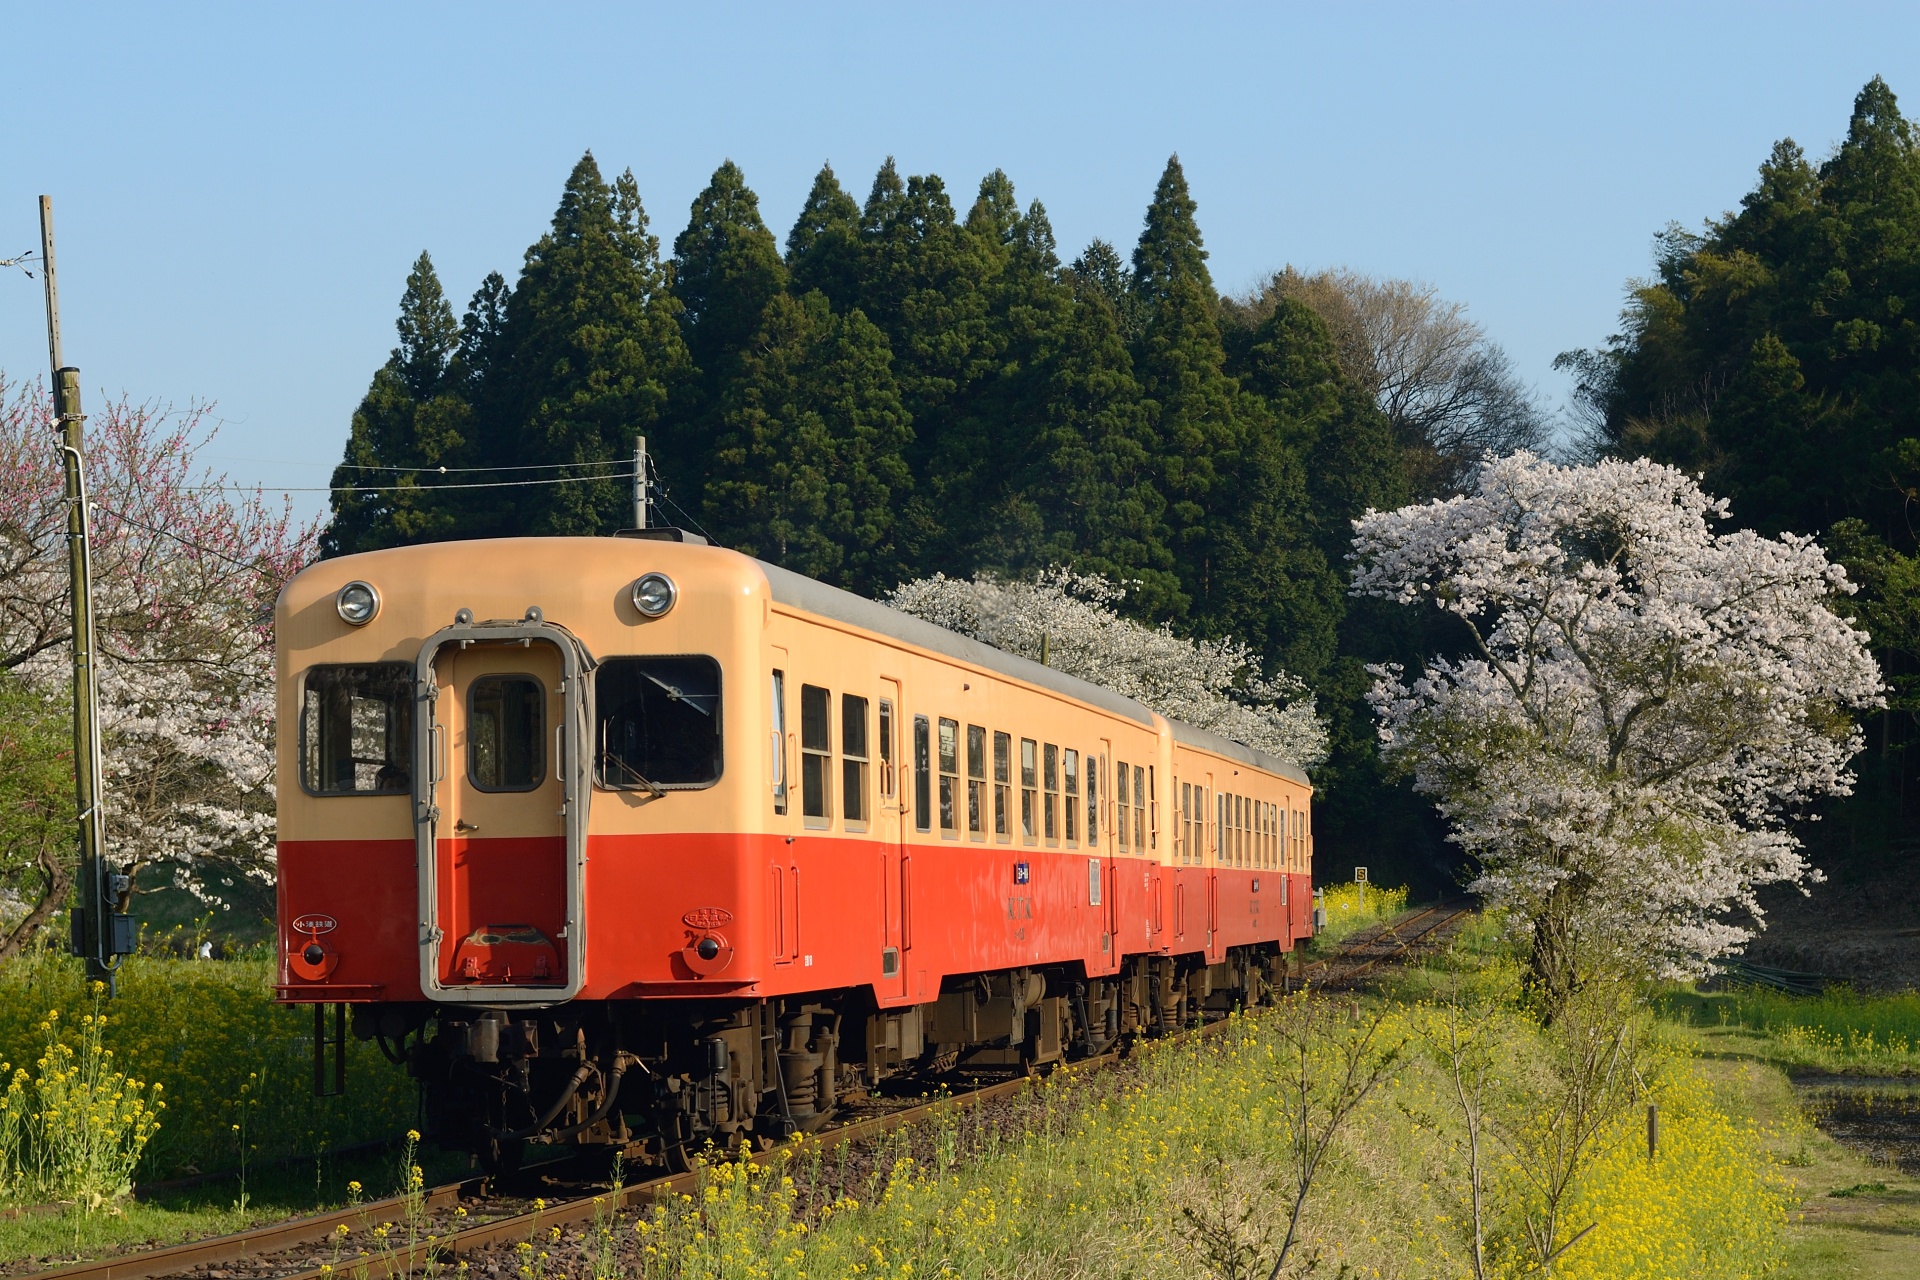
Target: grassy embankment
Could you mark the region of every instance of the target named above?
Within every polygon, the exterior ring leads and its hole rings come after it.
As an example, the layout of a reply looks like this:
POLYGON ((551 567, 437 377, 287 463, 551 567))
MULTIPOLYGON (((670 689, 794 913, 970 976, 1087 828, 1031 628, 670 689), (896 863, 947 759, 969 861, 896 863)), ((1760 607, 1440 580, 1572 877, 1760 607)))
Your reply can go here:
MULTIPOLYGON (((345 1201, 348 1180, 364 1181, 368 1196, 390 1194, 397 1180, 390 1156, 374 1153, 339 1161, 322 1152, 401 1136, 415 1118, 414 1084, 371 1045, 350 1042, 346 1095, 325 1099, 312 1096, 311 1010, 277 1006, 272 1002, 273 962, 265 957, 216 962, 135 957, 122 969, 118 996, 100 1006, 108 1020, 101 1037, 114 1071, 161 1085, 159 1123, 135 1171, 142 1184, 248 1166, 247 1179, 223 1179, 108 1206, 0 1220, 0 1260, 86 1254, 121 1244, 208 1235, 345 1201)), ((21 957, 0 972, 0 1058, 30 1104, 43 1074, 50 1012, 56 1035, 77 1044, 71 1031, 95 1008, 76 961, 50 951, 21 957)))
MULTIPOLYGON (((964 1115, 927 1136, 902 1134, 876 1159, 849 1166, 800 1144, 765 1172, 718 1165, 700 1197, 657 1210, 639 1229, 641 1274, 678 1277, 929 1276, 1185 1277, 1263 1274, 1285 1231, 1296 1170, 1289 1138, 1287 1019, 1304 1016, 1299 1001, 1238 1020, 1224 1036, 1143 1046, 1123 1071, 1053 1078, 1035 1090, 1011 1126, 987 1127, 964 1115)), ((1463 1126, 1430 1038, 1451 1001, 1500 1067, 1493 1101, 1512 1133, 1543 1131, 1545 1039, 1512 998, 1517 970, 1499 937, 1479 924, 1437 961, 1385 996, 1324 1002, 1348 1033, 1378 1017, 1375 1051, 1399 1049, 1389 1073, 1334 1145, 1301 1217, 1305 1253, 1295 1251, 1288 1275, 1318 1254, 1320 1276, 1458 1277, 1469 1273, 1469 1202, 1463 1126)), ((1647 1160, 1642 1112, 1625 1109, 1607 1123, 1563 1210, 1565 1222, 1594 1228, 1560 1258, 1556 1273, 1569 1278, 1742 1277, 1762 1274, 1782 1254, 1793 1192, 1769 1134, 1735 1111, 1681 1046, 1659 1043, 1648 1056, 1644 1094, 1661 1105, 1664 1133, 1659 1160, 1647 1160)), ((1494 1275, 1522 1274, 1521 1215, 1540 1208, 1520 1157, 1489 1139, 1486 1175, 1487 1239, 1494 1275)), ((1317 1044, 1309 1074, 1319 1082, 1338 1073, 1338 1032, 1317 1044)), ((1639 1030, 1653 1042, 1662 1038, 1648 1019, 1639 1030)))
POLYGON ((1808 1094, 1830 1080, 1869 1089, 1868 1080, 1920 1081, 1920 994, 1863 995, 1841 988, 1810 998, 1751 988, 1722 992, 1668 991, 1658 1003, 1679 1041, 1699 1055, 1699 1071, 1731 1105, 1744 1111, 1770 1134, 1769 1149, 1795 1182, 1799 1201, 1789 1232, 1783 1274, 1798 1280, 1839 1280, 1843 1277, 1920 1277, 1920 1181, 1831 1139, 1806 1118, 1808 1094))

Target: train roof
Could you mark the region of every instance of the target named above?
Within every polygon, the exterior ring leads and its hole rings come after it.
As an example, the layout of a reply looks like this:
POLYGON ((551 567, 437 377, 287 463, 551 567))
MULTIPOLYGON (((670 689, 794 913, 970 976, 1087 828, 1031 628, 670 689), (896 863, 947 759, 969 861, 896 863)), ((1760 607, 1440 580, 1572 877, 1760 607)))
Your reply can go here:
MULTIPOLYGON (((1146 705, 1098 685, 984 643, 858 595, 756 559, 769 583, 774 600, 807 612, 846 623, 1052 691, 1152 727, 1156 716, 1146 705)), ((1175 741, 1310 785, 1307 775, 1299 766, 1242 744, 1217 733, 1168 718, 1175 741)))

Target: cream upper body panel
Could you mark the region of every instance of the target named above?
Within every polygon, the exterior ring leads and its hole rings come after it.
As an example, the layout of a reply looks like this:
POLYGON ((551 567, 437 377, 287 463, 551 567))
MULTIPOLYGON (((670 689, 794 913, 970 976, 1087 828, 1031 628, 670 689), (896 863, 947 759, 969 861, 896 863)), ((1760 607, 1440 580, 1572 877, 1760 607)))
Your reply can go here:
MULTIPOLYGON (((589 828, 596 835, 702 831, 797 831, 803 825, 796 802, 777 815, 772 798, 777 777, 796 778, 800 687, 809 683, 878 700, 897 695, 894 754, 906 838, 942 838, 939 822, 921 831, 912 812, 913 718, 976 726, 1080 753, 1082 804, 1096 759, 1102 771, 1098 846, 1091 846, 1084 828, 1070 845, 1063 829, 1041 848, 1076 847, 1116 854, 1114 765, 1152 765, 1149 848, 1130 840, 1124 853, 1165 862, 1175 858, 1174 808, 1183 758, 1208 757, 1223 776, 1235 769, 1264 776, 1304 805, 1308 779, 1297 768, 1205 731, 1169 721, 1129 698, 739 553, 697 544, 619 537, 481 539, 396 548, 320 562, 294 577, 276 607, 281 840, 409 838, 413 826, 407 795, 314 796, 301 786, 300 721, 304 674, 318 664, 414 663, 427 639, 466 609, 475 621, 519 621, 532 608, 573 634, 596 661, 629 655, 710 656, 722 668, 723 770, 717 785, 665 794, 595 789, 589 828), (673 578, 679 597, 667 615, 649 620, 636 609, 629 594, 636 579, 653 571, 673 578), (356 580, 371 585, 381 598, 375 618, 359 627, 344 621, 335 606, 339 591, 356 580), (776 758, 770 674, 786 670, 786 742, 776 758)), ((951 838, 969 838, 963 822, 951 838)))
MULTIPOLYGON (((312 796, 300 786, 300 714, 304 672, 318 664, 395 662, 413 664, 427 638, 468 609, 475 621, 520 619, 537 606, 547 622, 569 629, 596 661, 628 655, 705 655, 722 667, 723 743, 764 741, 768 713, 758 681, 742 678, 758 669, 770 595, 766 576, 749 556, 710 547, 628 538, 525 538, 440 543, 378 551, 321 562, 298 574, 285 588, 276 608, 281 840, 407 838, 413 828, 405 795, 312 796), (652 571, 673 577, 680 594, 664 617, 646 619, 629 595, 634 581, 652 571), (343 621, 334 604, 342 586, 366 581, 382 596, 377 616, 360 627, 343 621)), ((752 816, 740 775, 762 776, 764 761, 725 759, 718 785, 651 798, 645 792, 596 790, 590 821, 593 834, 739 829, 752 816)))

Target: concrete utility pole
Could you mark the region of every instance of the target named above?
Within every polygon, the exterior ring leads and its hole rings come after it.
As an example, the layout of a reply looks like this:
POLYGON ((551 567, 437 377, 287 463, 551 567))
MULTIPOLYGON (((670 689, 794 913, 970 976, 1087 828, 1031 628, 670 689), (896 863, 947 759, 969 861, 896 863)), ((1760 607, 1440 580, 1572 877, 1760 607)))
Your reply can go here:
POLYGON ((634 527, 643 530, 649 528, 649 494, 646 476, 648 461, 646 437, 640 435, 637 439, 632 492, 634 527))
POLYGON ((89 549, 89 516, 85 484, 79 371, 64 364, 59 321, 51 199, 43 194, 39 203, 50 362, 64 476, 72 608, 75 792, 81 862, 71 920, 72 953, 86 959, 89 979, 106 982, 111 993, 118 957, 133 951, 132 921, 122 908, 129 885, 125 876, 112 873, 106 861, 102 801, 101 739, 98 714, 96 645, 91 604, 89 549))

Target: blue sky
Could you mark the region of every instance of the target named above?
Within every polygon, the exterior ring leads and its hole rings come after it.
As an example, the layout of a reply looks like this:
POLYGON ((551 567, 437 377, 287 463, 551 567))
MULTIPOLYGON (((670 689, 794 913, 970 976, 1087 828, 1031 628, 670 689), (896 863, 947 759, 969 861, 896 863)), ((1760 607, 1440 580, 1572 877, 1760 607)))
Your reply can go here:
MULTIPOLYGON (((216 402, 223 429, 211 455, 237 478, 275 488, 325 485, 355 404, 394 340, 392 320, 408 264, 426 247, 457 303, 493 268, 511 275, 550 217, 567 170, 590 147, 608 171, 631 167, 665 245, 684 224, 689 203, 721 159, 739 162, 783 238, 820 163, 828 159, 858 197, 888 153, 908 172, 941 174, 963 209, 981 176, 997 166, 1047 206, 1066 257, 1098 235, 1129 249, 1167 154, 1183 157, 1220 287, 1234 291, 1285 263, 1415 277, 1464 302, 1544 393, 1564 395, 1551 357, 1612 332, 1625 281, 1648 270, 1651 235, 1671 219, 1691 226, 1736 204, 1774 139, 1792 135, 1817 158, 1843 133, 1853 94, 1878 73, 1920 113, 1920 7, 1884 5, 785 5, 6 5, 0 6, 5 134, 0 146, 0 258, 37 244, 36 195, 55 197, 67 361, 82 367, 89 397, 216 402)), ((10 379, 42 372, 46 353, 39 285, 11 272, 0 279, 0 367, 10 379)), ((323 494, 296 495, 303 513, 324 509, 323 494)))

